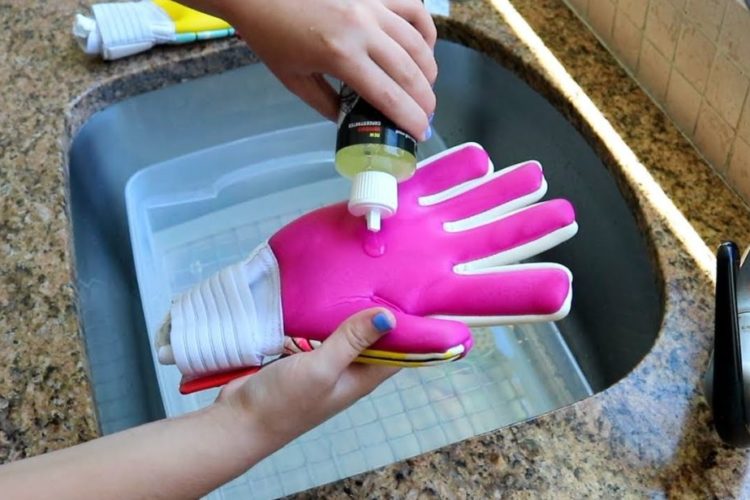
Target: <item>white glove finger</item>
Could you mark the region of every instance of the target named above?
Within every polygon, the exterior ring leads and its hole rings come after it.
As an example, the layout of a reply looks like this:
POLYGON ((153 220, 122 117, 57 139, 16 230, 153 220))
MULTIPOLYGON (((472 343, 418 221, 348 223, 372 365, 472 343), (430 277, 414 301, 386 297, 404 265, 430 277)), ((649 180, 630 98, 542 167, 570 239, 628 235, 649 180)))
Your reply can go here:
POLYGON ((457 275, 434 283, 426 293, 433 308, 433 315, 440 314, 440 318, 457 320, 472 326, 479 326, 543 321, 553 321, 566 315, 569 311, 572 292, 572 275, 566 267, 558 264, 544 263, 533 263, 490 268, 477 273, 457 275))
POLYGON ((462 224, 462 221, 445 224, 445 228, 448 233, 448 245, 454 246, 453 251, 460 261, 453 270, 460 273, 491 267, 515 263, 534 256, 559 244, 575 235, 578 228, 572 206, 565 200, 558 199, 535 204, 495 218, 472 217, 470 221, 475 225, 462 224))
POLYGON ((404 193, 413 194, 417 198, 423 197, 439 193, 469 181, 480 178, 493 172, 493 166, 485 150, 478 143, 465 143, 448 149, 419 162, 414 176, 409 180, 401 184, 399 190, 404 193))
MULTIPOLYGON (((435 316, 440 319, 460 321, 472 327, 551 321, 556 321, 566 316, 570 310, 572 298, 572 273, 564 266, 552 263, 529 263, 488 268, 469 274, 464 274, 451 281, 449 289, 446 290, 443 308, 447 313, 435 316), (450 310, 457 296, 462 297, 471 304, 472 311, 464 305, 454 312, 450 310)), ((439 287, 432 287, 430 294, 440 293, 439 287)), ((432 297, 439 305, 441 297, 432 297)))
POLYGON ((459 227, 474 227, 502 216, 539 201, 547 193, 547 184, 540 164, 534 160, 512 166, 458 186, 450 190, 420 199, 420 205, 433 207, 438 213, 437 217, 447 223, 457 223, 459 227))

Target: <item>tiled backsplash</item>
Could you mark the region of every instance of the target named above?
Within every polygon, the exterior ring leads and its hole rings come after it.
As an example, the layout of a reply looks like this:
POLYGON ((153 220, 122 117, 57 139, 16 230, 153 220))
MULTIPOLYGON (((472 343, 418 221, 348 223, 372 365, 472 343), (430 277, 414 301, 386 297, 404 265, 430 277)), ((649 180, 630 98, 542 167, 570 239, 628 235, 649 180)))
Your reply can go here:
POLYGON ((750 36, 750 13, 743 0, 564 0, 582 18, 651 96, 671 117, 677 125, 702 153, 708 162, 719 171, 736 190, 750 203, 750 36))

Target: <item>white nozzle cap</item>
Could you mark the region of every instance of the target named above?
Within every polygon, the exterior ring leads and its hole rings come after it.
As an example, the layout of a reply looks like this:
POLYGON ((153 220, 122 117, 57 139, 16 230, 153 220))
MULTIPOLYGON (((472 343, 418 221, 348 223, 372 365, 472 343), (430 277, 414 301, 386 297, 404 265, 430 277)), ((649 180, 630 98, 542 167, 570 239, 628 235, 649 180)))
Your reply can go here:
POLYGON ((398 206, 398 193, 397 180, 392 174, 376 171, 366 171, 358 174, 354 177, 348 207, 352 215, 366 217, 368 230, 375 232, 379 231, 381 226, 381 219, 388 218, 396 213, 398 206))
POLYGON ((381 229, 381 218, 380 211, 376 209, 373 209, 366 213, 366 219, 368 231, 377 232, 381 229))

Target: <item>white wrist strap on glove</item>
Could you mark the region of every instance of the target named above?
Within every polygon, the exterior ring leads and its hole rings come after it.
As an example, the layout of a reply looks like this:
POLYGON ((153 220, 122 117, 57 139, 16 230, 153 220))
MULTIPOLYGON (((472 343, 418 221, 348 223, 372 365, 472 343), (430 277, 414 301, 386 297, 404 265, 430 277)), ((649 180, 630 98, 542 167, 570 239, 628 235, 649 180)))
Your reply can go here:
POLYGON ((281 354, 283 344, 283 333, 279 265, 268 244, 264 242, 244 261, 226 268, 188 290, 174 300, 171 307, 170 319, 162 329, 157 340, 157 350, 160 364, 176 364, 182 375, 191 376, 262 365, 265 357, 281 354))
POLYGON ((148 50, 158 43, 167 43, 175 40, 175 26, 173 20, 159 7, 149 1, 110 3, 95 4, 92 6, 93 18, 82 15, 76 16, 72 31, 85 53, 91 55, 101 55, 104 59, 112 60, 148 50))

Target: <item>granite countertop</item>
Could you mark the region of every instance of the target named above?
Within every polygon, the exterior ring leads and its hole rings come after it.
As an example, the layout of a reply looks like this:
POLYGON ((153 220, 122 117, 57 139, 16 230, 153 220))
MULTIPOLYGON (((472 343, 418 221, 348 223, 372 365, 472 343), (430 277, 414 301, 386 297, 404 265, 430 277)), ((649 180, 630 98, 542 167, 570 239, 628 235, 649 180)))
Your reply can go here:
MULTIPOLYGON (((706 164, 678 131, 559 0, 463 0, 454 2, 451 17, 438 19, 440 35, 482 50, 516 72, 552 102, 586 136, 611 169, 655 248, 654 254, 664 279, 665 316, 653 351, 626 378, 600 394, 561 410, 300 495, 304 496, 404 496, 487 497, 510 493, 561 497, 642 495, 749 496, 750 486, 745 482, 746 453, 724 447, 710 428, 710 414, 699 385, 708 358, 713 324, 713 249, 725 237, 743 246, 750 244, 750 219, 747 208, 706 164)), ((69 33, 73 13, 86 5, 72 0, 53 2, 0 2, 0 43, 4 49, 0 64, 0 337, 0 463, 30 456, 95 438, 97 427, 75 308, 68 221, 65 209, 66 154, 71 136, 90 114, 124 97, 247 62, 250 58, 239 40, 229 40, 162 49, 115 63, 105 63, 83 57, 69 33)))

